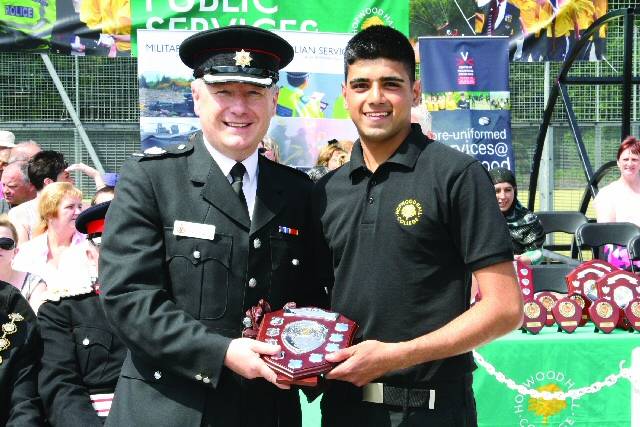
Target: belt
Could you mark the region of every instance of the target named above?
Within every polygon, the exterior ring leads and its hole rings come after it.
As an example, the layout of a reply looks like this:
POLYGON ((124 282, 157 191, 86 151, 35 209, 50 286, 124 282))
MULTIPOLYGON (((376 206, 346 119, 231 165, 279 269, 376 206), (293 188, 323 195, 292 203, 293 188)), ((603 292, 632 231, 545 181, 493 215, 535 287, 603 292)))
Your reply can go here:
POLYGON ((114 397, 114 393, 102 393, 98 394, 91 394, 90 397, 92 405, 98 416, 102 417, 106 417, 109 413, 112 405, 112 401, 114 397))
POLYGON ((435 409, 436 389, 415 389, 396 387, 380 383, 369 383, 362 388, 363 394, 362 400, 366 402, 386 404, 389 405, 416 408, 422 408, 435 409))

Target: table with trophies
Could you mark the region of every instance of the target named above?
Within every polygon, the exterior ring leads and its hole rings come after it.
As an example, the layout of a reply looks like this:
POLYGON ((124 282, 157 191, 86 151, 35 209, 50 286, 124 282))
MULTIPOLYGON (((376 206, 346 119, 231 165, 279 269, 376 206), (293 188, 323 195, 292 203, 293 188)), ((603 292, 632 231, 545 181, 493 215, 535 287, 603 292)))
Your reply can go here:
POLYGON ((640 276, 618 269, 603 261, 593 260, 580 265, 567 276, 568 295, 547 292, 533 293, 532 277, 526 268, 519 268, 519 279, 523 290, 525 318, 523 330, 517 330, 476 350, 476 362, 479 367, 474 374, 474 384, 478 413, 478 423, 482 426, 535 426, 542 425, 565 426, 579 425, 600 426, 640 426, 640 362, 632 367, 632 353, 636 350, 636 360, 640 358, 640 276))

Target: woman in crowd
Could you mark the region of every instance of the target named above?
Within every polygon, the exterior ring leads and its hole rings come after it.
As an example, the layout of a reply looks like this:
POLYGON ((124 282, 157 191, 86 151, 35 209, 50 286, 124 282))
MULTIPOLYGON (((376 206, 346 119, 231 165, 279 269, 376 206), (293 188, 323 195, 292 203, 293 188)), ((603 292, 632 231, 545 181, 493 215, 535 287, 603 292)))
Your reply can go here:
MULTIPOLYGON (((19 271, 28 272, 41 277, 46 285, 47 292, 86 286, 86 272, 77 266, 86 265, 86 255, 78 246, 85 240, 85 236, 75 230, 75 221, 82 209, 82 195, 81 191, 68 182, 56 182, 45 186, 41 193, 38 209, 40 217, 40 223, 36 229, 36 237, 22 245, 13 262, 14 269, 19 271)), ((30 302, 35 312, 43 300, 31 298, 30 302)))
POLYGON ((350 156, 353 145, 352 141, 345 140, 339 141, 335 139, 331 139, 321 150, 319 154, 316 166, 311 169, 307 172, 311 179, 316 182, 323 176, 330 171, 336 169, 349 161, 350 156))
POLYGON ((37 388, 37 378, 42 346, 34 314, 28 303, 16 288, 8 283, 0 280, 0 425, 9 427, 40 426, 45 426, 42 416, 41 404, 37 388))
MULTIPOLYGON (((640 140, 630 135, 620 145, 617 152, 617 165, 620 173, 620 177, 600 190, 594 200, 597 222, 629 222, 640 226, 640 140)), ((606 245, 604 250, 609 262, 621 268, 627 269, 631 266, 626 248, 612 245, 606 245)))
POLYGON ((7 215, 0 215, 0 280, 9 283, 19 290, 27 300, 32 298, 37 299, 41 297, 39 293, 44 289, 44 285, 39 277, 30 273, 14 270, 12 266, 12 262, 18 251, 17 246, 18 239, 16 230, 14 226, 9 220, 7 215))
POLYGON ((511 235, 514 251, 515 259, 527 264, 536 264, 542 261, 542 246, 545 238, 542 225, 536 215, 521 205, 517 198, 517 187, 514 174, 509 170, 505 168, 495 168, 490 171, 490 175, 494 184, 496 196, 500 209, 504 216, 508 226, 511 235))
POLYGON ((97 272, 101 234, 104 228, 104 218, 110 202, 108 201, 91 207, 80 214, 75 223, 79 231, 88 235, 85 247, 90 265, 91 284, 82 289, 67 293, 49 294, 50 298, 39 308, 38 319, 44 345, 44 351, 39 379, 39 387, 46 413, 52 426, 79 427, 101 426, 109 411, 115 387, 127 349, 109 327, 101 306, 98 295, 97 272))

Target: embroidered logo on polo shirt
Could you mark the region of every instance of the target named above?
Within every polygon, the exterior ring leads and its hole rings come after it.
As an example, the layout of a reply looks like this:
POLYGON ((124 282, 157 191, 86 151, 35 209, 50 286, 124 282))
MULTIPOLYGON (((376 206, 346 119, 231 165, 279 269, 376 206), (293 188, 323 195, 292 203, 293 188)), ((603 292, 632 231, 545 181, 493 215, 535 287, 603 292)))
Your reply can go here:
POLYGON ((395 212, 397 220, 401 224, 406 226, 410 226, 414 225, 418 223, 423 211, 422 207, 420 203, 414 199, 407 199, 400 202, 396 208, 395 212))

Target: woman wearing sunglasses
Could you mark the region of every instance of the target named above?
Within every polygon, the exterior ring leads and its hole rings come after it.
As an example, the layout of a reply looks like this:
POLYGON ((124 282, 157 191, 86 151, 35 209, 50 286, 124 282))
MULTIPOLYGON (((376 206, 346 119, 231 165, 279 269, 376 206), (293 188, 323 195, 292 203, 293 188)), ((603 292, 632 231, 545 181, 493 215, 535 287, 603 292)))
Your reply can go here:
POLYGON ((38 276, 26 272, 14 270, 12 266, 12 262, 17 252, 17 232, 14 226, 9 220, 8 215, 0 215, 0 280, 9 283, 19 290, 27 300, 41 298, 41 295, 47 287, 38 276))
POLYGON ((44 345, 41 371, 39 375, 39 388, 47 416, 52 426, 77 427, 101 426, 109 412, 115 387, 126 353, 124 345, 111 330, 107 322, 98 297, 97 268, 101 235, 104 227, 104 218, 110 202, 105 202, 87 209, 78 216, 76 226, 79 231, 87 234, 88 240, 85 245, 89 262, 95 266, 92 284, 84 289, 66 293, 62 292, 40 306, 38 321, 44 345))

